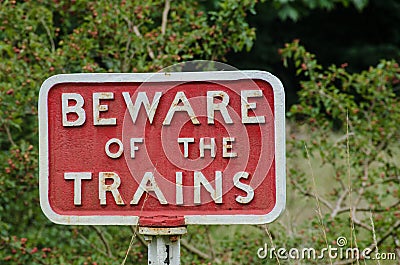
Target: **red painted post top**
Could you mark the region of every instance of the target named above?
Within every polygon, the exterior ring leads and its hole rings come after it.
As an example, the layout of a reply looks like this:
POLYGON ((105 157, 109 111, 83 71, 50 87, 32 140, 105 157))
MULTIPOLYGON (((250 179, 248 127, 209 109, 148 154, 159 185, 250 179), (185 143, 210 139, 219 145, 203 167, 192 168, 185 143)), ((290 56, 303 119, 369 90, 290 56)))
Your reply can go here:
POLYGON ((40 156, 40 196, 42 210, 51 221, 62 224, 96 224, 166 226, 178 226, 188 224, 259 224, 273 221, 283 211, 285 204, 285 141, 284 92, 281 82, 269 73, 258 71, 233 71, 229 72, 196 72, 144 74, 78 74, 53 76, 42 84, 39 99, 40 156))
POLYGON ((182 216, 161 215, 160 215, 159 215, 154 216, 142 217, 139 219, 139 226, 144 227, 177 227, 184 226, 186 225, 185 220, 186 219, 182 216))

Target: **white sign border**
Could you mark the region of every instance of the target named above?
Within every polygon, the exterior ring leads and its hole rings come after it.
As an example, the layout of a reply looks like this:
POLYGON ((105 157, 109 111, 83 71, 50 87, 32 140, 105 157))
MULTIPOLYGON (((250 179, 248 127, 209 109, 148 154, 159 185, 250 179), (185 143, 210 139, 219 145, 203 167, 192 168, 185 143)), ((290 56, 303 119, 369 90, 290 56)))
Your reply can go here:
POLYGON ((137 82, 142 83, 151 79, 152 82, 163 82, 180 81, 184 82, 199 81, 231 81, 245 79, 258 79, 266 81, 272 86, 274 98, 275 151, 276 187, 276 203, 272 211, 264 215, 254 215, 250 214, 242 215, 185 215, 185 224, 221 225, 228 224, 261 224, 270 223, 276 219, 282 213, 285 208, 286 200, 286 171, 285 140, 285 97, 283 85, 277 77, 265 71, 213 71, 209 72, 183 72, 161 73, 97 73, 65 74, 55 75, 44 81, 40 89, 38 106, 39 118, 39 188, 41 209, 48 219, 57 224, 72 225, 137 225, 139 221, 139 216, 124 216, 114 215, 110 216, 98 215, 85 216, 67 215, 61 215, 57 213, 51 208, 48 195, 49 189, 49 162, 48 127, 48 94, 52 87, 58 84, 67 83, 102 83, 137 82))

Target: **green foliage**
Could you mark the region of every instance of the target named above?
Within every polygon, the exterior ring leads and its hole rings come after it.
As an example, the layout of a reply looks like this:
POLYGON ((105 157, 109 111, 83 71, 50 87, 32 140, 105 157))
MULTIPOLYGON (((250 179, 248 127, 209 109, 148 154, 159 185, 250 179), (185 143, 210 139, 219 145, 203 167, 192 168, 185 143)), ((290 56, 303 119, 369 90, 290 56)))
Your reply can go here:
MULTIPOLYGON (((314 198, 322 211, 321 216, 316 215, 316 225, 327 234, 319 233, 318 238, 333 242, 339 235, 354 239, 352 243, 364 248, 374 244, 373 235, 376 234, 379 249, 394 251, 393 242, 397 236, 400 225, 398 219, 400 215, 399 172, 399 161, 395 159, 398 153, 400 133, 400 113, 398 92, 400 87, 400 67, 396 61, 381 61, 378 65, 360 73, 350 73, 346 71, 347 64, 325 68, 318 63, 314 55, 306 51, 297 40, 280 50, 285 64, 292 61, 302 79, 299 94, 299 103, 293 106, 287 116, 296 122, 296 127, 292 133, 288 146, 289 161, 298 160, 300 154, 294 150, 304 150, 303 157, 309 161, 321 161, 317 166, 326 172, 321 176, 297 167, 295 162, 291 163, 289 178, 293 186, 302 196, 314 198), (322 191, 313 185, 313 181, 324 184, 326 190, 322 191), (374 229, 371 222, 371 215, 374 225, 374 229), (326 171, 330 172, 327 177, 326 171)), ((311 233, 316 230, 306 225, 311 233)), ((321 240, 320 245, 324 245, 325 241, 321 240)), ((304 240, 309 238, 306 234, 304 240)))
POLYGON ((283 20, 290 19, 296 21, 301 17, 306 15, 312 10, 317 8, 322 9, 331 10, 340 4, 344 6, 354 5, 358 10, 362 10, 368 3, 368 0, 303 0, 299 1, 291 0, 275 0, 271 2, 273 2, 274 6, 278 11, 279 17, 283 20))
POLYGON ((395 26, 400 24, 400 2, 396 0, 369 0, 361 10, 356 8, 352 1, 348 1, 348 5, 344 5, 339 1, 328 1, 335 4, 331 10, 318 5, 311 9, 301 1, 289 1, 285 4, 276 5, 274 1, 266 1, 256 5, 257 14, 248 18, 249 23, 257 29, 257 39, 251 51, 237 54, 232 53, 227 56, 229 62, 240 69, 260 69, 269 71, 277 75, 284 84, 287 97, 287 107, 295 103, 297 99, 296 93, 299 89, 298 81, 292 68, 286 69, 282 67, 281 58, 277 52, 285 43, 290 42, 294 39, 300 39, 303 45, 317 54, 319 63, 325 67, 333 64, 340 65, 345 62, 349 62, 348 72, 358 72, 368 69, 369 66, 378 64, 381 59, 389 60, 393 59, 400 61, 400 27, 395 26), (286 5, 291 5, 298 17, 295 21, 287 17, 283 19, 280 11, 286 5))

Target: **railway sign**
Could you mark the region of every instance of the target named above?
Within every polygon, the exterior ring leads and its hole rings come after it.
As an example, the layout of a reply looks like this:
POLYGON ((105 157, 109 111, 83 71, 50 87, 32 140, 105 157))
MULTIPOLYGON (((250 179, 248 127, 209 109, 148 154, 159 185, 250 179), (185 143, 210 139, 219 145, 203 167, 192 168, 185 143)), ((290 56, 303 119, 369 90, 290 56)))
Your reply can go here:
POLYGON ((229 71, 225 72, 182 72, 147 74, 79 74, 57 75, 49 78, 41 85, 39 98, 40 174, 40 199, 42 210, 51 221, 62 224, 130 225, 151 223, 162 226, 177 224, 256 224, 272 222, 283 211, 285 204, 285 137, 284 92, 281 82, 270 73, 259 71, 229 71))

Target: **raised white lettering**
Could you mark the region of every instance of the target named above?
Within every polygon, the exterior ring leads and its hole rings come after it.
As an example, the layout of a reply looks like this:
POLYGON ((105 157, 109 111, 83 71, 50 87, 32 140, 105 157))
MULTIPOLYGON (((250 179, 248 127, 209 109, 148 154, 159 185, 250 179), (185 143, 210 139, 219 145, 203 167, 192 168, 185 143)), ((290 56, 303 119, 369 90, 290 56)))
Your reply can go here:
POLYGON ((235 138, 231 137, 223 137, 223 157, 226 158, 230 158, 237 157, 237 153, 235 152, 229 152, 229 150, 233 148, 231 143, 230 145, 230 143, 235 141, 235 138))
POLYGON ((134 144, 137 143, 143 143, 143 138, 132 138, 130 139, 131 153, 131 158, 134 159, 135 157, 135 150, 136 152, 139 148, 134 144))
POLYGON ((214 124, 214 112, 219 110, 226 124, 232 124, 233 122, 228 112, 227 107, 229 103, 229 96, 226 92, 220 91, 208 91, 207 94, 207 110, 208 124, 214 124), (221 98, 221 102, 219 103, 214 103, 214 98, 217 98, 215 97, 221 98))
POLYGON ((111 138, 113 139, 108 140, 105 146, 105 151, 108 157, 115 159, 120 157, 122 155, 123 151, 123 145, 122 141, 116 138, 111 138), (113 144, 117 144, 118 146, 118 151, 114 153, 110 151, 110 146, 113 144))
POLYGON ((80 94, 74 93, 62 93, 62 118, 63 126, 66 127, 75 126, 79 126, 83 125, 86 119, 86 116, 85 111, 83 108, 84 103, 84 99, 80 94), (68 113, 75 113, 78 117, 77 119, 73 121, 69 121, 68 118, 68 113), (69 106, 69 101, 72 100, 76 102, 77 103, 73 106, 69 106))
POLYGON ((135 123, 138 116, 141 105, 143 105, 147 114, 150 124, 152 124, 154 117, 156 111, 162 94, 162 92, 156 92, 152 102, 150 105, 146 92, 139 92, 136 99, 135 104, 133 104, 130 96, 128 92, 123 92, 122 94, 126 104, 127 108, 128 109, 133 123, 135 123))
POLYGON ((210 139, 210 144, 205 144, 204 140, 206 139, 204 138, 200 138, 200 142, 199 146, 200 156, 202 158, 204 157, 204 153, 205 149, 206 149, 210 150, 210 154, 212 158, 215 158, 216 154, 216 149, 215 138, 207 138, 210 139))
POLYGON ((242 123, 244 124, 265 123, 265 117, 263 116, 248 116, 248 111, 256 109, 256 104, 255 102, 249 103, 248 100, 249 97, 262 97, 263 95, 261 90, 242 90, 241 93, 241 109, 242 123))
POLYGON ((194 138, 179 138, 177 139, 178 143, 183 143, 184 151, 184 157, 187 158, 188 158, 188 147, 189 143, 194 143, 194 138))
POLYGON ((193 109, 190 104, 184 92, 180 91, 178 92, 177 92, 168 112, 163 122, 163 125, 170 125, 172 119, 176 111, 186 111, 190 118, 193 124, 200 124, 195 114, 193 109), (183 105, 178 105, 181 101, 183 105))
POLYGON ((183 181, 182 172, 176 172, 176 204, 179 205, 183 205, 184 201, 183 200, 183 181))
POLYGON ((120 178, 116 173, 112 172, 100 172, 99 175, 99 195, 100 205, 107 205, 106 196, 106 192, 111 192, 115 201, 117 205, 125 205, 125 204, 118 190, 119 187, 121 183, 121 179, 120 178), (110 179, 114 182, 110 185, 106 184, 106 179, 110 179))
POLYGON ((246 184, 240 182, 240 180, 241 178, 248 179, 249 175, 249 173, 245 172, 238 172, 234 175, 233 180, 234 186, 241 190, 245 191, 247 193, 246 197, 241 196, 237 196, 236 199, 237 202, 242 204, 246 204, 252 201, 254 197, 254 192, 253 188, 246 184))
POLYGON ((201 204, 201 186, 205 186, 203 187, 209 192, 211 197, 214 201, 216 203, 221 204, 222 202, 222 172, 220 171, 215 171, 215 189, 213 188, 209 182, 201 172, 195 171, 194 174, 194 203, 197 204, 201 204))
POLYGON ((168 203, 163 194, 161 190, 157 184, 154 178, 154 176, 152 172, 146 172, 143 177, 141 182, 133 197, 132 201, 130 202, 131 206, 133 204, 138 204, 144 192, 148 192, 147 193, 151 191, 155 192, 156 196, 161 204, 168 204, 168 203))
POLYGON ((114 99, 114 93, 112 92, 104 92, 100 93, 93 93, 93 119, 94 125, 116 125, 116 118, 100 118, 100 112, 107 112, 108 110, 108 105, 102 105, 100 104, 100 100, 109 100, 114 99))
POLYGON ((91 180, 92 178, 92 173, 90 172, 67 172, 65 173, 64 174, 64 179, 67 180, 74 180, 74 205, 81 205, 82 203, 82 180, 91 180))

